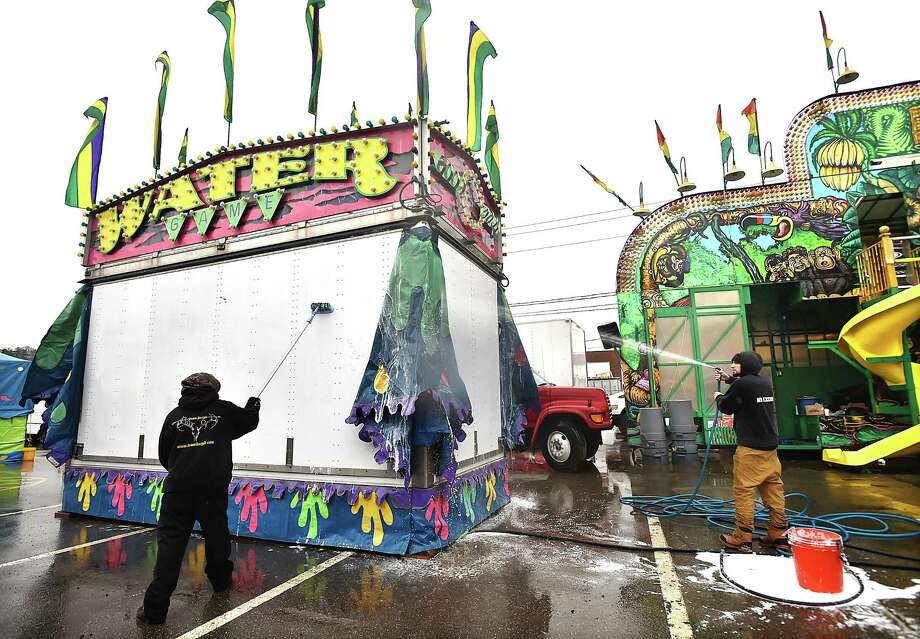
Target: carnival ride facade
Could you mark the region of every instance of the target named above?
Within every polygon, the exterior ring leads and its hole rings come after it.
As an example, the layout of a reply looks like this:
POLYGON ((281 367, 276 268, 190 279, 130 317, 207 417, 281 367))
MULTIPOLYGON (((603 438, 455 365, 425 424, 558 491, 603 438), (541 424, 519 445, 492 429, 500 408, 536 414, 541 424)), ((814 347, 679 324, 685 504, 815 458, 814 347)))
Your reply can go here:
MULTIPOLYGON (((917 251, 920 240, 920 81, 827 96, 805 107, 791 122, 784 144, 786 180, 685 196, 665 204, 643 219, 627 240, 618 262, 617 285, 624 387, 631 408, 665 404, 671 399, 690 399, 700 423, 707 423, 717 414, 711 399, 716 383, 711 370, 690 361, 725 367, 734 353, 747 348, 761 353, 774 384, 782 448, 824 449, 825 461, 859 465, 885 457, 916 452, 920 439, 915 360, 918 356, 917 251), (837 416, 797 414, 796 399, 812 395, 826 407, 842 409, 837 416), (863 415, 854 416, 847 406, 864 406, 863 415)), ((733 431, 714 428, 714 445, 734 445, 733 431)))

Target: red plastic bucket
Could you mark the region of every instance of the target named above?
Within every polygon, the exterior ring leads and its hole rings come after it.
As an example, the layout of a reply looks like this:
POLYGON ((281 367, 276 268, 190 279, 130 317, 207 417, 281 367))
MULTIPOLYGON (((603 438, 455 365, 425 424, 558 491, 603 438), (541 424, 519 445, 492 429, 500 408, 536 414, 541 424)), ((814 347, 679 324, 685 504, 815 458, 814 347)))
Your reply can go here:
POLYGON ((843 591, 843 563, 841 553, 842 539, 839 534, 829 531, 812 528, 791 528, 787 535, 792 551, 797 579, 801 587, 815 592, 826 593, 839 593, 843 591))

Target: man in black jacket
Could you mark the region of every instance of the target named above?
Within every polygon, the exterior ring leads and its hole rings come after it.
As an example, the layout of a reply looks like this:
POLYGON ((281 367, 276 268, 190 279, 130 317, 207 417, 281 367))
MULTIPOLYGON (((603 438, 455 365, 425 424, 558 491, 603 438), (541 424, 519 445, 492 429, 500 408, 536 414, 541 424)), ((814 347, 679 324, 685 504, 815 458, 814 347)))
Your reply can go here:
POLYGON ((733 415, 737 446, 734 457, 733 487, 736 515, 736 528, 732 534, 719 536, 726 549, 744 552, 752 552, 752 535, 754 528, 754 494, 756 489, 769 510, 771 519, 767 535, 759 540, 762 546, 777 548, 789 548, 785 535, 787 525, 781 467, 777 452, 778 437, 772 385, 770 380, 758 375, 764 364, 758 353, 747 351, 735 355, 732 360, 732 370, 734 374, 731 378, 719 370, 716 377, 731 384, 726 394, 715 392, 715 399, 719 410, 724 414, 733 415))
POLYGON ((164 481, 164 494, 157 531, 158 551, 153 580, 146 592, 143 604, 137 611, 137 619, 150 624, 164 623, 167 614, 170 597, 176 586, 183 557, 195 520, 199 522, 205 539, 206 573, 215 591, 220 592, 230 588, 233 565, 229 558, 231 550, 227 516, 228 487, 232 470, 232 441, 254 430, 259 422, 260 399, 250 397, 244 409, 219 398, 220 382, 209 373, 196 373, 183 380, 179 405, 166 416, 159 439, 159 461, 169 471, 164 481))

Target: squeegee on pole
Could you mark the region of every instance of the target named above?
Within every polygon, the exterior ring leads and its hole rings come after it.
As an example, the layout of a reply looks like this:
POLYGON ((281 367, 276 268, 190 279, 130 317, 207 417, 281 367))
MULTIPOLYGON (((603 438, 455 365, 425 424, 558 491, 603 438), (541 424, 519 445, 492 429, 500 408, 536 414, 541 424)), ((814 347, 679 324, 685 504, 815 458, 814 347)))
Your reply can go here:
POLYGON ((326 302, 315 302, 311 304, 311 313, 305 325, 269 377, 259 392, 255 397, 260 398, 262 394, 272 380, 295 347, 298 342, 309 327, 317 315, 324 314, 331 314, 334 310, 333 304, 326 302))

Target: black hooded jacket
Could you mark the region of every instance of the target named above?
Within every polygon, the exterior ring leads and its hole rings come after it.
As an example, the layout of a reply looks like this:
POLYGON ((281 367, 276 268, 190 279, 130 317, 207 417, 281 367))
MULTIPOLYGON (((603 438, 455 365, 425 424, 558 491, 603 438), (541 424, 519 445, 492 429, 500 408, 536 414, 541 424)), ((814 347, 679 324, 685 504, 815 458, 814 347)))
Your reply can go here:
POLYGON ((164 486, 164 493, 194 493, 201 494, 226 493, 232 474, 232 441, 254 430, 260 421, 258 409, 241 408, 228 401, 220 400, 217 392, 209 388, 184 388, 177 407, 167 415, 160 434, 158 451, 160 463, 169 471, 164 486))
POLYGON ((770 380, 758 375, 763 366, 761 359, 755 353, 747 351, 740 354, 741 374, 732 380, 728 391, 717 399, 717 407, 723 414, 734 415, 734 428, 738 445, 765 451, 777 449, 778 437, 772 384, 770 380))

